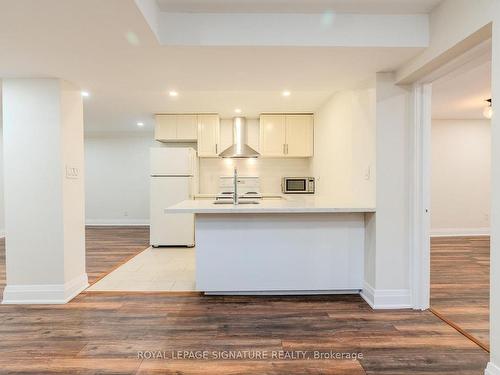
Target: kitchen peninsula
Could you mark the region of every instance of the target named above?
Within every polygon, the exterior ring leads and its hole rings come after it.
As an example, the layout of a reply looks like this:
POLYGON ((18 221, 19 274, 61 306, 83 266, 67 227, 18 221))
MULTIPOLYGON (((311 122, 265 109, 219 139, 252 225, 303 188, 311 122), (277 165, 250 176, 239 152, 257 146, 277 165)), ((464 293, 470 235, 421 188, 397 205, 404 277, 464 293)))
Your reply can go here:
POLYGON ((375 208, 357 207, 342 207, 314 197, 263 200, 258 204, 235 205, 231 204, 216 204, 211 200, 186 200, 165 209, 165 213, 195 213, 196 259, 196 289, 209 294, 305 294, 358 292, 363 286, 365 226, 365 215, 375 212, 375 208))

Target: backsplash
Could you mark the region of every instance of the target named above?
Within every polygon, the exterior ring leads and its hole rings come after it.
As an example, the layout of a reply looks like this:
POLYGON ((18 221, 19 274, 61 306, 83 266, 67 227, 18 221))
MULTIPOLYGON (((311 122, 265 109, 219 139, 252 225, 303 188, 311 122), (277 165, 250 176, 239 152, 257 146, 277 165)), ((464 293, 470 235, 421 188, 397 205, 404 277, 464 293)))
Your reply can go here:
POLYGON ((310 176, 310 162, 307 158, 287 159, 281 158, 243 159, 229 159, 207 158, 200 158, 199 171, 200 194, 215 194, 218 192, 219 176, 223 175, 228 176, 232 175, 235 166, 237 166, 239 176, 260 176, 261 193, 265 194, 281 194, 281 178, 285 176, 310 176))

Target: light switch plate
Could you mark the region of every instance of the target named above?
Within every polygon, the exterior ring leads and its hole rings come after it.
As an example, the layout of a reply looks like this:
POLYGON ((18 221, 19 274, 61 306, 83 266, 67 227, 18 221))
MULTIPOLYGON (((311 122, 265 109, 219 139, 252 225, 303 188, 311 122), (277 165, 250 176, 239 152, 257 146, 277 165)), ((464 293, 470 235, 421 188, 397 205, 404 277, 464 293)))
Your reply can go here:
POLYGON ((371 179, 371 166, 368 166, 366 170, 365 169, 364 179, 368 181, 369 180, 371 179))

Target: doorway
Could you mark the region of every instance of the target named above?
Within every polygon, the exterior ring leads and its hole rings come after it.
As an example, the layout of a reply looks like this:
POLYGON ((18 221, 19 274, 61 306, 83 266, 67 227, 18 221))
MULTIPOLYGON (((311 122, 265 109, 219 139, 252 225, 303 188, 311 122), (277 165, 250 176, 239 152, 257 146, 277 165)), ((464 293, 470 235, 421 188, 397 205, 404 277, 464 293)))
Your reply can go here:
POLYGON ((431 172, 430 189, 430 307, 432 312, 485 349, 489 351, 489 283, 490 245, 489 230, 491 183, 491 115, 490 111, 491 85, 491 50, 483 54, 432 82, 432 119, 430 131, 430 166, 431 172))

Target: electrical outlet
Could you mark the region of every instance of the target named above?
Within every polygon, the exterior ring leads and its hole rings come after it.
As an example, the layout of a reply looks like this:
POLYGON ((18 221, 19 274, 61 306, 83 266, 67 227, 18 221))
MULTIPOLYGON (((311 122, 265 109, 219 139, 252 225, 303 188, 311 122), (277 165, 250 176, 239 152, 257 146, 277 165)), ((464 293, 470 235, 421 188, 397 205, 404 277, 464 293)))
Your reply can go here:
POLYGON ((125 211, 124 214, 125 218, 126 217, 129 215, 128 211, 125 211))
POLYGON ((66 165, 66 178, 69 179, 78 179, 79 177, 79 168, 66 165))

